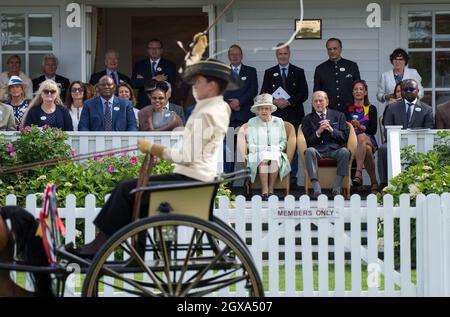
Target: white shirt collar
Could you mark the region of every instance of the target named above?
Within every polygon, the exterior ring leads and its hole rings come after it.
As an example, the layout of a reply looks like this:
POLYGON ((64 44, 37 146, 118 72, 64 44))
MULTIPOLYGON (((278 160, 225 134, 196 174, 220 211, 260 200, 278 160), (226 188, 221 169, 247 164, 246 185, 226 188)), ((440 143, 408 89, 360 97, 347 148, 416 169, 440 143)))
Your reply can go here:
MULTIPOLYGON (((317 112, 316 113, 320 118, 322 114, 321 113, 317 112)), ((323 114, 325 114, 325 118, 327 114, 327 112, 326 110, 323 114)))
POLYGON ((104 99, 101 95, 100 97, 102 102, 102 105, 105 105, 105 102, 107 101, 110 103, 108 104, 112 106, 114 98, 114 96, 113 96, 108 100, 104 99))
POLYGON ((412 104, 416 105, 416 104, 418 100, 417 97, 414 101, 410 102, 405 99, 404 100, 406 107, 408 107, 408 103, 412 103, 412 104))
POLYGON ((149 59, 151 64, 154 62, 156 62, 156 65, 158 65, 160 61, 160 58, 156 60, 149 59))
POLYGON ((237 65, 239 66, 235 66, 231 65, 231 66, 233 70, 234 72, 236 68, 238 73, 239 73, 241 68, 242 64, 237 65))
POLYGON ((56 81, 56 73, 53 77, 49 77, 46 75, 44 75, 46 80, 51 80, 56 81))
POLYGON ((163 106, 163 110, 165 111, 169 111, 169 103, 167 103, 167 104, 163 106))

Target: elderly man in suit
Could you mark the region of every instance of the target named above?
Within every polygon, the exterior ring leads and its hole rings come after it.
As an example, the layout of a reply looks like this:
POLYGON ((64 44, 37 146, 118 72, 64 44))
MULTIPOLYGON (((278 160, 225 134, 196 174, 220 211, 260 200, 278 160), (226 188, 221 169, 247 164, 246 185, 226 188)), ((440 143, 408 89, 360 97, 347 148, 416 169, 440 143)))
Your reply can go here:
POLYGON ((450 101, 446 101, 448 102, 438 105, 436 109, 435 120, 435 128, 438 129, 450 129, 450 101))
MULTIPOLYGON (((277 106, 276 116, 281 118, 285 121, 290 122, 296 130, 302 122, 304 115, 303 103, 308 99, 308 87, 305 75, 304 70, 290 63, 290 50, 289 45, 276 50, 277 65, 265 71, 262 87, 260 93, 268 93, 273 95, 273 104, 277 106), (279 93, 281 88, 288 96, 279 93)), ((291 164, 291 188, 295 189, 297 185, 298 157, 296 153, 291 164)))
POLYGON ((243 54, 241 47, 237 43, 230 46, 228 52, 228 56, 232 70, 237 74, 243 83, 240 89, 233 91, 229 91, 224 95, 224 99, 229 105, 232 111, 230 121, 230 127, 234 129, 228 129, 227 135, 224 146, 224 171, 227 173, 234 171, 237 135, 236 128, 238 128, 247 122, 250 118, 254 116, 250 110, 254 99, 258 92, 258 85, 256 69, 252 67, 242 64, 243 54))
POLYGON ((151 39, 147 45, 147 50, 148 58, 147 58, 136 63, 133 70, 131 81, 133 88, 139 89, 137 109, 140 109, 151 103, 150 102, 144 89, 145 83, 151 79, 155 79, 159 81, 168 81, 172 87, 175 87, 176 77, 176 66, 173 62, 161 57, 163 53, 163 43, 158 39, 151 39))
POLYGON ((95 85, 99 82, 100 78, 106 75, 111 77, 113 79, 116 86, 123 82, 131 84, 130 78, 124 74, 118 71, 120 53, 110 48, 105 54, 105 65, 106 69, 102 71, 92 74, 89 81, 90 85, 95 85))
POLYGON ((343 180, 348 174, 348 165, 351 154, 349 150, 345 147, 348 139, 350 130, 346 122, 346 117, 342 112, 328 108, 329 101, 326 93, 322 91, 315 91, 312 99, 314 111, 309 114, 304 118, 302 128, 308 147, 305 152, 305 164, 314 190, 313 199, 317 199, 321 192, 321 187, 318 178, 318 160, 322 158, 333 158, 337 160, 337 173, 335 182, 332 189, 332 193, 333 197, 340 194, 343 180))
MULTIPOLYGON (((396 125, 400 125, 403 129, 426 128, 432 129, 434 124, 432 108, 428 105, 418 100, 419 88, 419 84, 413 79, 408 79, 401 82, 401 93, 403 99, 388 107, 384 119, 385 126, 396 125)), ((381 186, 381 189, 387 185, 387 144, 383 143, 378 150, 378 169, 381 186)))
POLYGON ((337 38, 331 38, 326 41, 326 46, 329 59, 316 67, 314 75, 314 86, 313 91, 321 90, 327 92, 329 99, 330 109, 338 110, 346 114, 348 105, 352 103, 352 83, 356 80, 360 80, 360 74, 358 66, 355 62, 342 58, 342 41, 337 38))
POLYGON ((42 61, 43 75, 40 76, 32 80, 33 86, 33 91, 35 92, 39 89, 39 85, 46 80, 50 79, 57 83, 57 84, 60 89, 60 96, 63 101, 65 101, 66 93, 70 83, 69 79, 60 75, 56 74, 57 68, 59 63, 58 59, 55 55, 50 53, 44 56, 42 61))
POLYGON ((113 79, 109 76, 105 75, 100 80, 98 84, 99 90, 99 96, 85 101, 81 114, 78 129, 80 131, 137 131, 137 125, 131 102, 129 100, 121 99, 114 95, 115 89, 115 85, 113 79))

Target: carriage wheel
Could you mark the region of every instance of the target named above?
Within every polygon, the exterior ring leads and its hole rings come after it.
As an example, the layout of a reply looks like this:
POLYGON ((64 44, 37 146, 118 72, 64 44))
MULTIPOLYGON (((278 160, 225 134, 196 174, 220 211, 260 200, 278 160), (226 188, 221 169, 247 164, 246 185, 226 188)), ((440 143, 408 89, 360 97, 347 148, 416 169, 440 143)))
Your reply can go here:
POLYGON ((194 217, 179 215, 162 215, 142 219, 126 226, 113 235, 97 254, 89 270, 84 283, 82 295, 90 297, 103 294, 111 296, 187 297, 212 295, 216 292, 220 295, 232 294, 256 297, 264 296, 261 280, 247 248, 243 248, 243 243, 220 225, 194 217), (125 256, 119 259, 112 257, 122 252, 125 256))

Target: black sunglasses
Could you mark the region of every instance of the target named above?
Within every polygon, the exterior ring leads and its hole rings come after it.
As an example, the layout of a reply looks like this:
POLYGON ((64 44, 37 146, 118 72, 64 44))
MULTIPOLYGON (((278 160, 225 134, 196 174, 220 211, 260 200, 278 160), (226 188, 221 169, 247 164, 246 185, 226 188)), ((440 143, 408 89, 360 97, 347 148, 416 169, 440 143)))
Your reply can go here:
POLYGON ((46 95, 50 94, 54 95, 52 94, 56 94, 57 91, 56 90, 52 90, 44 89, 42 92, 46 95))

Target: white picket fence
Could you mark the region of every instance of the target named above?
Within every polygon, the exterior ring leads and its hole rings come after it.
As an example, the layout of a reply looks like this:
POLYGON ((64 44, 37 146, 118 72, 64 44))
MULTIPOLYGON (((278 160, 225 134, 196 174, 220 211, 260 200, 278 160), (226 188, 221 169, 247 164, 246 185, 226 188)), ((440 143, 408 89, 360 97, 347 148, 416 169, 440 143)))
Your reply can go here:
MULTIPOLYGON (((450 197, 450 193, 440 195, 418 196, 416 206, 411 208, 409 195, 401 195, 400 206, 395 207, 391 195, 384 196, 382 205, 378 204, 375 196, 370 194, 365 202, 357 195, 353 195, 350 201, 346 201, 340 196, 330 202, 324 195, 316 202, 303 195, 298 201, 289 195, 281 202, 274 196, 264 203, 259 196, 254 196, 251 201, 245 201, 244 197, 238 196, 232 207, 226 197, 220 197, 218 209, 214 210, 214 214, 232 225, 249 246, 257 268, 268 285, 266 296, 450 296, 450 197), (411 260, 411 221, 416 218, 417 251, 416 258, 416 281, 412 276, 413 266, 411 260), (394 260, 394 223, 397 218, 400 223, 400 268, 396 270, 394 260), (288 217, 289 212, 311 212, 311 216, 288 217), (377 228, 381 219, 384 224, 384 234, 379 236, 377 228), (325 216, 316 214, 324 211, 333 212, 333 215, 325 216), (284 282, 284 288, 280 290, 280 282, 284 282), (286 216, 276 216, 280 212, 286 216)), ((87 195, 84 207, 76 206, 74 195, 66 197, 66 207, 58 210, 65 220, 67 229, 66 242, 75 241, 75 222, 77 218, 85 219, 84 233, 87 243, 96 236, 93 221, 98 212, 93 195, 87 195)), ((34 194, 26 198, 26 208, 36 215, 39 211, 34 194)), ((220 292, 220 296, 235 296, 240 294, 227 289, 220 292)), ((8 195, 7 204, 16 205, 16 196, 8 195)))
MULTIPOLYGON (((99 131, 91 132, 86 132, 75 131, 71 132, 67 132, 68 136, 67 142, 77 154, 86 154, 136 145, 139 139, 146 139, 154 143, 163 145, 167 147, 172 147, 182 139, 183 131, 172 131, 166 132, 162 131, 154 132, 118 132, 114 131, 110 132, 103 132, 99 131)), ((218 157, 217 172, 220 173, 223 171, 223 148, 221 146, 218 152, 218 157)), ((7 140, 13 140, 17 139, 19 134, 16 132, 1 132, 7 140)))

